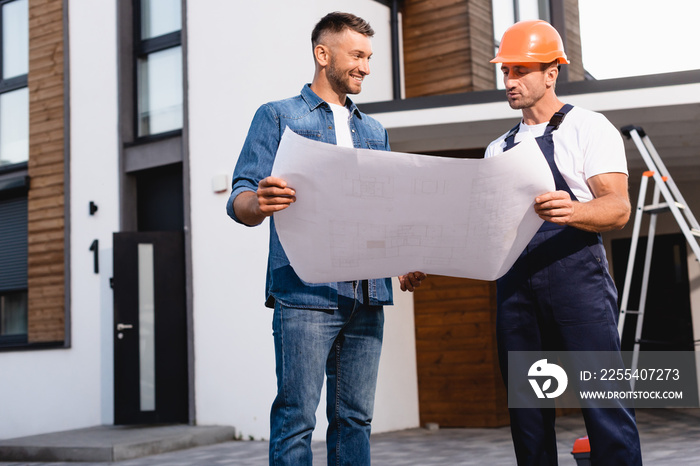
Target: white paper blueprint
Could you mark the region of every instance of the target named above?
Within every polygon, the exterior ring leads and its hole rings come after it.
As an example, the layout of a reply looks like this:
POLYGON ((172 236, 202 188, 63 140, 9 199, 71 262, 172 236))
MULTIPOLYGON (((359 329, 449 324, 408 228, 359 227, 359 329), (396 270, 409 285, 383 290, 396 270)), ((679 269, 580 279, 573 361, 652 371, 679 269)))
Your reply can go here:
POLYGON ((340 147, 307 139, 287 129, 283 135, 271 174, 286 180, 289 186, 296 190, 296 202, 286 209, 273 215, 278 236, 292 266, 301 279, 310 283, 344 281, 397 276, 413 271, 493 281, 506 273, 543 223, 533 210, 535 196, 555 190, 551 171, 535 140, 529 137, 506 153, 486 159, 462 159, 340 147))

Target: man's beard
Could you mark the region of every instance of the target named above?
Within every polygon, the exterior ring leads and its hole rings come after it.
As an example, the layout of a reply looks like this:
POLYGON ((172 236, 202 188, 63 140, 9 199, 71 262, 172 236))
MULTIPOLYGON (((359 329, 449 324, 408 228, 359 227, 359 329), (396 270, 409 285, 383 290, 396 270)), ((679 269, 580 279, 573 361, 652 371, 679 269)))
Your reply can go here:
POLYGON ((351 88, 347 80, 350 79, 343 76, 336 66, 336 63, 333 57, 331 57, 327 73, 327 77, 332 86, 335 91, 344 94, 357 94, 361 91, 351 88))
POLYGON ((529 108, 533 106, 538 102, 544 97, 545 93, 543 92, 536 94, 531 92, 526 95, 519 93, 518 98, 513 100, 507 98, 509 104, 512 109, 517 110, 521 110, 525 108, 529 108))
POLYGON ((527 103, 520 100, 518 101, 509 101, 510 108, 516 110, 521 110, 524 108, 528 108, 530 105, 527 103))

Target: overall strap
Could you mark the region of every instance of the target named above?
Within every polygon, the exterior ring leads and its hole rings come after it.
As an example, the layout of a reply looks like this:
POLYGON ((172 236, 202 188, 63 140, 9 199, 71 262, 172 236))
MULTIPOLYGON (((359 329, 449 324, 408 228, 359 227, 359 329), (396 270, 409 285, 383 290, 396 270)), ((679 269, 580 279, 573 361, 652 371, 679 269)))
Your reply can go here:
POLYGON ((510 130, 505 139, 505 147, 504 152, 510 149, 516 145, 514 141, 515 136, 519 130, 520 124, 520 122, 518 122, 515 127, 510 130))
POLYGON ((562 122, 563 122, 566 115, 573 107, 573 106, 569 104, 565 104, 561 109, 552 116, 545 130, 544 135, 550 134, 557 129, 558 129, 562 122))
MULTIPOLYGON (((549 135, 559 127, 563 121, 566 115, 573 107, 571 104, 565 104, 561 109, 552 116, 546 128, 543 136, 549 135)), ((516 145, 514 139, 519 130, 520 122, 509 131, 505 138, 506 145, 504 151, 507 151, 516 145)))
POLYGON ((541 137, 535 138, 551 170, 555 183, 555 189, 568 192, 572 200, 577 201, 578 199, 568 185, 556 164, 554 156, 555 149, 553 139, 553 132, 558 129, 567 114, 573 107, 569 104, 565 104, 560 110, 553 115, 545 130, 544 134, 541 137))
MULTIPOLYGON (((561 173, 556 164, 554 156, 555 151, 553 137, 553 132, 558 129, 567 114, 573 107, 567 103, 557 112, 552 117, 545 130, 544 134, 540 137, 536 138, 537 143, 543 153, 552 173, 555 183, 555 189, 559 191, 566 191, 574 202, 578 200, 561 173)), ((565 226, 556 224, 549 222, 544 222, 538 231, 558 230, 565 228, 565 226)))

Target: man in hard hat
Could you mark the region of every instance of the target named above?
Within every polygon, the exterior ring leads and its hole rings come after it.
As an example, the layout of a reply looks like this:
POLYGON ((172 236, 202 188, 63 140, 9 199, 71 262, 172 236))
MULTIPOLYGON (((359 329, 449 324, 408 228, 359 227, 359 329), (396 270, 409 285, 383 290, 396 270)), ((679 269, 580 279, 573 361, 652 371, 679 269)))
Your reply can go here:
MULTIPOLYGON (((551 169, 557 190, 539 195, 534 201, 534 210, 545 222, 509 272, 497 281, 497 333, 500 363, 504 380, 508 385, 508 351, 619 351, 617 291, 610 275, 600 232, 623 228, 630 216, 626 159, 622 139, 615 127, 601 114, 563 104, 554 92, 560 64, 568 64, 561 38, 555 29, 545 21, 519 21, 504 33, 497 56, 491 62, 500 63, 510 108, 522 110, 522 119, 518 125, 487 146, 486 157, 497 156, 527 137, 535 137, 551 169)), ((633 410, 619 404, 614 408, 586 408, 582 410, 590 442, 592 464, 641 465, 640 443, 633 410)), ((512 436, 519 465, 556 465, 557 457, 553 408, 510 409, 512 436)))

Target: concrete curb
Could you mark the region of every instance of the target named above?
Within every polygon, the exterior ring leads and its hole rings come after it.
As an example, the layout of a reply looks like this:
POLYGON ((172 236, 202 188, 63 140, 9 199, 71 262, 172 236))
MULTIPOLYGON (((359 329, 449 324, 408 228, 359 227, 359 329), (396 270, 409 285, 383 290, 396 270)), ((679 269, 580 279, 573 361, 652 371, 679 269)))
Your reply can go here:
POLYGON ((45 434, 0 441, 0 461, 69 462, 105 462, 120 461, 173 451, 234 440, 236 434, 235 428, 227 426, 202 426, 168 425, 166 426, 99 426, 83 429, 45 434))

